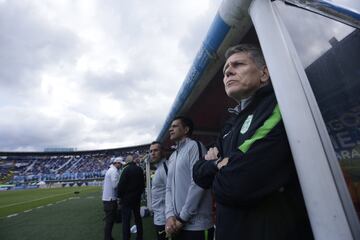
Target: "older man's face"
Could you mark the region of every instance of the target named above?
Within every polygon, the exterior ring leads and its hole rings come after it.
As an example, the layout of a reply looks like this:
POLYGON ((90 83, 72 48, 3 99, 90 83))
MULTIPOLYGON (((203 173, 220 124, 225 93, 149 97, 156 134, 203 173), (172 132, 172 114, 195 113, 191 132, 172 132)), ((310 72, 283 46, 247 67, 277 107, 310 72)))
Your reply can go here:
POLYGON ((238 102, 242 99, 247 98, 254 94, 258 89, 266 84, 269 79, 269 75, 266 66, 259 68, 252 59, 249 55, 250 54, 243 52, 232 54, 229 58, 228 58, 224 66, 223 73, 224 71, 224 76, 223 80, 225 88, 226 94, 230 97, 234 99, 238 102))

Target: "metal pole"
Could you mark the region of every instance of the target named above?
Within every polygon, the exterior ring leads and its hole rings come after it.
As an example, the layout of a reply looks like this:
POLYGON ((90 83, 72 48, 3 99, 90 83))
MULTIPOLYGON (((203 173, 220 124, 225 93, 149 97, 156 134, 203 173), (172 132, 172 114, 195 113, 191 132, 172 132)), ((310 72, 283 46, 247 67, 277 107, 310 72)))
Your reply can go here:
POLYGON ((147 155, 146 162, 146 190, 147 202, 147 206, 150 211, 152 211, 152 206, 151 201, 152 203, 151 194, 151 182, 150 165, 150 155, 147 155))

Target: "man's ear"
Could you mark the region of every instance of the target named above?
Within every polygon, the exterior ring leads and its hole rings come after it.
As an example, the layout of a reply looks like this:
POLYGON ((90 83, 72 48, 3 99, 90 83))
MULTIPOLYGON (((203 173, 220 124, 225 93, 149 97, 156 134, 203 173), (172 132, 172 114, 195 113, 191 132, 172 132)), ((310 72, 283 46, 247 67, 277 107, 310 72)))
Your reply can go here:
POLYGON ((263 84, 265 84, 269 81, 270 75, 269 77, 269 72, 267 66, 263 66, 261 72, 260 82, 263 84))
POLYGON ((190 129, 188 128, 190 127, 188 127, 183 128, 185 129, 185 134, 188 135, 190 129))

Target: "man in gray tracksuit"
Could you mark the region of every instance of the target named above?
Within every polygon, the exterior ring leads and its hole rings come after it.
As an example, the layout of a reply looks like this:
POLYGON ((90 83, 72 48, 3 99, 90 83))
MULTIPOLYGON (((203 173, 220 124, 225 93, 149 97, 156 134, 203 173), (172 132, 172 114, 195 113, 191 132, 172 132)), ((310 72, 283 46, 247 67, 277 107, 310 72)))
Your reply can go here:
POLYGON ((152 208, 154 215, 154 219, 153 219, 157 237, 157 240, 165 240, 165 197, 167 178, 168 167, 167 166, 167 162, 165 158, 163 158, 162 149, 161 143, 156 141, 151 143, 150 148, 150 154, 152 163, 156 165, 156 170, 153 178, 152 179, 152 186, 151 190, 152 198, 152 208))
POLYGON ((166 223, 165 230, 167 234, 174 237, 171 239, 182 240, 204 240, 213 239, 214 232, 212 218, 212 199, 210 190, 205 190, 194 183, 192 175, 193 166, 205 153, 206 149, 201 143, 190 139, 193 128, 193 124, 191 120, 185 117, 180 116, 173 120, 169 130, 170 139, 176 143, 176 149, 170 157, 169 162, 169 169, 166 188, 166 223))

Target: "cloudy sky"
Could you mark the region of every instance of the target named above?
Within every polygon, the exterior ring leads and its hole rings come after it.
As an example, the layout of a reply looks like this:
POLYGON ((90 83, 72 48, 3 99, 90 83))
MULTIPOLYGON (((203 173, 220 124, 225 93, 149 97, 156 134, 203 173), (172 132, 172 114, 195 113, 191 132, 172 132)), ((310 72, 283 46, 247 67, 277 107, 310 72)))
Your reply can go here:
POLYGON ((157 0, 133 0, 129 1, 119 0, 0 0, 0 151, 41 151, 47 147, 74 147, 79 150, 113 148, 148 143, 156 138, 184 79, 222 0, 183 0, 179 1, 157 0))

